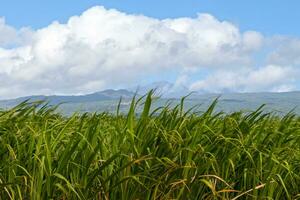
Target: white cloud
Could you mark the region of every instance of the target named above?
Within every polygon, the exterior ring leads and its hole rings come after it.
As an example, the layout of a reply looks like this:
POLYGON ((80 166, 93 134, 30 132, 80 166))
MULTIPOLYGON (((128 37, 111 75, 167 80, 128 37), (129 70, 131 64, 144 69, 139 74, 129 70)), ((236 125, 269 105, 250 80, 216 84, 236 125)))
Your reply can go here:
POLYGON ((228 92, 261 92, 265 91, 282 92, 290 91, 295 89, 293 85, 299 75, 300 75, 299 70, 289 67, 285 67, 273 65, 269 65, 258 69, 252 69, 250 68, 237 71, 218 71, 212 74, 203 80, 197 81, 190 85, 190 89, 193 90, 205 92, 213 92, 217 93, 228 92))
POLYGON ((267 59, 269 63, 275 63, 281 65, 289 65, 300 66, 300 40, 299 38, 281 37, 275 37, 274 39, 273 37, 271 42, 276 44, 276 47, 274 51, 273 51, 269 54, 267 59))
POLYGON ((249 51, 257 50, 260 49, 263 43, 263 37, 260 33, 253 31, 248 31, 243 34, 243 38, 244 50, 249 51))
POLYGON ((12 27, 7 25, 4 18, 0 17, 0 46, 8 45, 9 44, 16 39, 17 34, 16 30, 12 27))
MULTIPOLYGON (((5 23, 4 19, 0 17, 0 98, 6 98, 34 94, 70 94, 87 93, 107 88, 122 87, 139 81, 152 76, 158 76, 164 72, 192 72, 202 68, 218 70, 221 78, 224 71, 224 83, 227 88, 238 88, 238 84, 247 89, 252 88, 228 79, 235 77, 236 71, 242 71, 243 76, 249 74, 266 88, 263 81, 259 81, 260 75, 253 72, 243 72, 253 64, 252 54, 258 51, 264 43, 264 37, 259 32, 251 31, 241 32, 238 27, 228 21, 221 21, 208 14, 200 14, 195 18, 182 18, 161 20, 140 15, 127 14, 113 9, 108 10, 103 7, 93 7, 80 15, 71 17, 66 24, 55 22, 46 27, 36 30, 25 28, 17 30, 5 23)), ((195 83, 193 87, 210 87, 204 84, 216 75, 195 83)), ((258 73, 264 73, 264 69, 260 69, 258 73)), ((290 68, 282 68, 283 72, 290 68)))
POLYGON ((19 30, 17 30, 13 27, 6 24, 5 18, 1 17, 0 18, 0 47, 12 48, 18 45, 24 45, 31 42, 32 36, 32 31, 30 28, 26 27, 22 28, 19 30))

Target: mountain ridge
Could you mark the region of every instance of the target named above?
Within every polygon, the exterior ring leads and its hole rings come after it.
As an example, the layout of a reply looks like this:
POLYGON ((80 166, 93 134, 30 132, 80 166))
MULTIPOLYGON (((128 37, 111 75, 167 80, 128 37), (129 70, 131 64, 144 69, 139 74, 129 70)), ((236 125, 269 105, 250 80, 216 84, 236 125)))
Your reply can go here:
MULTIPOLYGON (((62 104, 60 107, 62 112, 70 114, 76 111, 80 110, 80 112, 94 112, 113 111, 116 107, 121 97, 122 97, 123 101, 121 105, 123 110, 126 112, 130 104, 131 100, 134 96, 142 97, 147 91, 145 86, 144 90, 122 89, 114 90, 113 88, 84 95, 36 95, 16 98, 14 99, 0 100, 0 108, 3 109, 10 108, 26 100, 34 101, 43 100, 52 105, 62 104)), ((204 110, 214 99, 218 98, 218 102, 217 109, 223 111, 230 112, 242 110, 251 110, 255 109, 263 104, 267 105, 268 110, 277 110, 286 113, 295 108, 296 112, 300 114, 300 91, 293 91, 289 92, 270 92, 226 93, 220 94, 218 93, 202 94, 195 92, 190 94, 186 99, 185 104, 187 108, 197 105, 203 105, 204 110)), ((160 88, 156 88, 156 95, 161 97, 158 104, 153 107, 163 105, 170 100, 179 103, 180 98, 190 93, 185 90, 184 93, 171 93, 173 85, 166 83, 167 87, 163 84, 162 84, 164 91, 160 88)))

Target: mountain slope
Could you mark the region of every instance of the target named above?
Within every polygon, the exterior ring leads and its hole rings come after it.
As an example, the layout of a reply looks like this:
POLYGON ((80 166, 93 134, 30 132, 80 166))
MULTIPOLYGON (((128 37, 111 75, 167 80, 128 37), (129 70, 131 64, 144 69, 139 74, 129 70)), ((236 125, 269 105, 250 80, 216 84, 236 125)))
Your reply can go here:
POLYGON ((110 89, 90 94, 85 95, 81 95, 75 96, 76 95, 68 96, 60 96, 56 95, 46 96, 41 95, 35 96, 19 97, 21 98, 6 100, 1 100, 0 102, 0 107, 4 107, 1 105, 12 106, 22 102, 26 100, 34 101, 43 100, 48 102, 53 105, 63 103, 84 103, 100 101, 107 100, 119 100, 121 97, 125 99, 131 99, 135 94, 132 92, 122 89, 118 90, 114 90, 110 89))
MULTIPOLYGON (((205 110, 213 100, 219 97, 216 109, 220 111, 230 112, 244 110, 253 110, 266 103, 266 110, 271 111, 277 111, 281 113, 286 113, 294 109, 295 113, 300 114, 300 92, 294 91, 296 92, 272 93, 267 92, 263 93, 239 93, 217 94, 203 94, 193 93, 185 100, 185 108, 187 109, 200 104, 200 109, 205 110)), ((64 113, 70 114, 76 111, 83 112, 104 112, 102 111, 114 112, 121 96, 123 100, 121 106, 122 111, 127 112, 132 98, 135 94, 135 92, 122 89, 123 90, 106 90, 86 95, 72 96, 31 96, 8 100, 4 100, 0 101, 0 108, 8 108, 16 105, 28 99, 32 101, 39 100, 45 100, 54 105, 64 103, 64 104, 60 106, 60 111, 64 113)), ((174 96, 170 95, 172 90, 173 85, 166 83, 160 85, 161 87, 157 91, 161 93, 162 97, 153 104, 155 107, 164 106, 170 99, 173 99, 173 105, 180 103, 180 98, 184 95, 172 93, 175 95, 174 96)), ((148 88, 144 88, 136 95, 140 96, 146 93, 148 88)))
POLYGON ((162 97, 163 98, 179 98, 188 94, 189 94, 190 90, 189 92, 188 88, 183 85, 175 84, 165 81, 160 81, 158 82, 154 82, 147 85, 138 86, 131 88, 128 89, 128 90, 133 92, 137 91, 140 94, 144 94, 153 89, 155 90, 155 94, 162 97))

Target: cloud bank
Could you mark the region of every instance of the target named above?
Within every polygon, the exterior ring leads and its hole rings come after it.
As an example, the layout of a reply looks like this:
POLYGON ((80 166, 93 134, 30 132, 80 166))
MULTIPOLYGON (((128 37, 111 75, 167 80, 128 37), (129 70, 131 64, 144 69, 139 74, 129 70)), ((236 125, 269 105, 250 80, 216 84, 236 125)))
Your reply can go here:
POLYGON ((103 7, 97 6, 87 10, 79 16, 70 17, 67 23, 63 24, 55 22, 46 27, 36 30, 28 28, 16 29, 6 24, 4 18, 0 18, 0 98, 8 98, 32 94, 76 94, 92 92, 107 88, 125 87, 131 84, 136 84, 150 77, 159 77, 164 73, 173 72, 178 73, 178 80, 182 79, 182 73, 186 80, 190 76, 199 73, 204 69, 210 71, 207 77, 194 81, 186 81, 191 89, 205 92, 242 91, 287 91, 295 88, 294 84, 297 79, 297 68, 299 60, 300 45, 289 47, 278 47, 278 49, 268 53, 266 64, 258 65, 254 57, 264 48, 266 39, 261 33, 253 31, 241 32, 237 26, 227 21, 221 21, 209 14, 199 14, 194 18, 181 18, 161 20, 140 15, 127 14, 113 9, 108 10, 103 7), (283 55, 288 54, 291 48, 293 52, 293 62, 289 62, 283 55))
POLYGON ((295 70, 290 67, 284 67, 273 65, 268 65, 268 66, 257 69, 256 70, 248 69, 236 71, 219 71, 209 76, 202 80, 197 81, 191 85, 191 89, 197 91, 218 93, 235 91, 244 92, 261 92, 265 91, 278 92, 285 92, 290 91, 296 89, 293 85, 294 79, 295 74, 295 70))

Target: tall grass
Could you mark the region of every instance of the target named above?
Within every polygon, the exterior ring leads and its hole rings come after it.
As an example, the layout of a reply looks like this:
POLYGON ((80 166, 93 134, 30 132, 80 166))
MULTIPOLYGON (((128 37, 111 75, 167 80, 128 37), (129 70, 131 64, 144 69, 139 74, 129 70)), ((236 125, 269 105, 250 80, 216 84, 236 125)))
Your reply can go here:
POLYGON ((55 109, 40 102, 34 103, 25 102, 7 111, 0 111, 0 199, 125 199, 288 199, 295 199, 300 198, 300 118, 291 113, 283 117, 264 112, 262 107, 251 113, 236 112, 231 114, 214 113, 215 100, 204 113, 196 113, 192 110, 184 111, 184 100, 174 108, 167 106, 154 110, 150 109, 153 100, 151 91, 147 96, 139 99, 133 98, 130 109, 127 115, 102 113, 98 114, 86 113, 81 115, 75 114, 70 117, 65 117, 55 113, 55 109), (143 105, 143 112, 137 118, 136 109, 138 105, 143 105))

